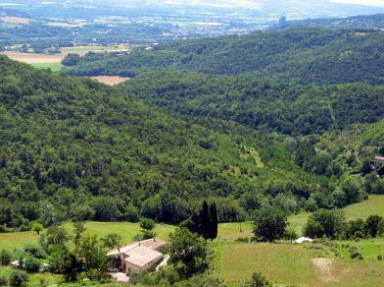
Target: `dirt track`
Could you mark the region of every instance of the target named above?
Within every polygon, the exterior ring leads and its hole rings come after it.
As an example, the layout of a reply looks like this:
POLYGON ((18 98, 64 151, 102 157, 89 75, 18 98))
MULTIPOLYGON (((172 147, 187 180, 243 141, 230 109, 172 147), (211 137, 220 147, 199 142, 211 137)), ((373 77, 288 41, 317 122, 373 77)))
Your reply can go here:
POLYGON ((312 259, 312 262, 316 267, 320 274, 321 278, 321 280, 325 283, 337 282, 338 281, 334 273, 334 262, 332 259, 324 258, 314 258, 316 259, 312 259))

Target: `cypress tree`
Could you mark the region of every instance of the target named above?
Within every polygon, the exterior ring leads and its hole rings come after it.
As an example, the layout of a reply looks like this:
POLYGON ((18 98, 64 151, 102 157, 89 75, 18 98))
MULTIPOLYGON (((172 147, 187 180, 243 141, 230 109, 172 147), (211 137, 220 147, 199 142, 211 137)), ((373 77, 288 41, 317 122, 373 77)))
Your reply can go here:
POLYGON ((217 212, 216 205, 214 202, 210 207, 210 239, 212 240, 217 238, 218 230, 218 225, 217 212))
POLYGON ((207 202, 205 201, 204 201, 202 210, 201 210, 200 214, 201 230, 201 234, 204 239, 209 239, 210 237, 210 220, 209 207, 207 202))

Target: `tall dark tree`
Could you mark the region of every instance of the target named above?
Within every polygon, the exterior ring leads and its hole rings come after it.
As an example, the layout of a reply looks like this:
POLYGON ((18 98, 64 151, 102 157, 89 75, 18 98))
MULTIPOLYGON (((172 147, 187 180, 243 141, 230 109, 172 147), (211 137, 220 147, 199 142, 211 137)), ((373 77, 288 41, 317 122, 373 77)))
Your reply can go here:
POLYGON ((208 237, 212 240, 217 238, 218 230, 218 225, 217 210, 215 202, 210 205, 210 237, 208 237))
POLYGON ((201 227, 201 234, 203 238, 207 240, 208 239, 210 238, 210 226, 211 228, 210 219, 209 206, 207 202, 205 201, 204 200, 202 209, 200 213, 201 227))

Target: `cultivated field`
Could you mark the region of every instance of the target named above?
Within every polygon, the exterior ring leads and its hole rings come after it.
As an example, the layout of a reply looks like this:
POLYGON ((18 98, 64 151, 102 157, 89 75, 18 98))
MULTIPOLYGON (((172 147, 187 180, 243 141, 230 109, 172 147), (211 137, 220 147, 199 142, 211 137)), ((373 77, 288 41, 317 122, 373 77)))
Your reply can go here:
MULTIPOLYGON (((31 64, 38 68, 50 68, 55 71, 59 71, 61 67, 60 62, 70 53, 74 53, 83 56, 89 52, 106 51, 122 49, 126 49, 126 47, 114 46, 102 47, 104 46, 77 46, 75 47, 61 47, 61 54, 46 54, 26 53, 22 53, 10 51, 1 52, 0 54, 3 54, 9 57, 10 59, 26 63, 31 64)), ((118 81, 118 79, 113 79, 112 81, 118 81)))
POLYGON ((60 63, 65 56, 65 54, 58 54, 48 55, 44 54, 24 53, 23 53, 7 51, 0 53, 9 57, 10 59, 30 64, 54 63, 60 63))

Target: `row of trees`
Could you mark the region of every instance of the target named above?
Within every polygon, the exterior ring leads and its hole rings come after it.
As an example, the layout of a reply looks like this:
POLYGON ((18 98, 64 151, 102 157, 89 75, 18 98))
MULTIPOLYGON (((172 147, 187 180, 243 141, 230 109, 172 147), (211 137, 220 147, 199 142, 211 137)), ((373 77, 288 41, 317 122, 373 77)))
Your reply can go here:
POLYGON ((359 219, 347 221, 343 212, 338 210, 320 210, 310 215, 310 216, 304 230, 304 234, 309 237, 318 238, 326 237, 332 239, 346 239, 369 238, 375 238, 380 236, 384 236, 384 218, 377 215, 370 216, 365 220, 359 219))
POLYGON ((213 240, 217 237, 218 231, 218 222, 216 205, 215 203, 209 204, 205 201, 204 201, 201 209, 198 213, 194 213, 189 220, 182 223, 182 225, 188 228, 191 232, 196 233, 203 237, 205 240, 209 239, 213 240))
MULTIPOLYGON (((376 238, 384 235, 384 218, 377 215, 370 216, 365 220, 359 219, 347 221, 344 212, 340 210, 329 210, 321 209, 312 213, 309 217, 303 231, 304 235, 311 238, 328 238, 332 240, 341 239, 376 238)), ((295 230, 289 227, 287 220, 287 214, 282 211, 272 207, 266 207, 257 212, 253 224, 253 232, 257 240, 272 242, 276 240, 285 239, 293 240, 297 238, 297 234, 295 230)))

